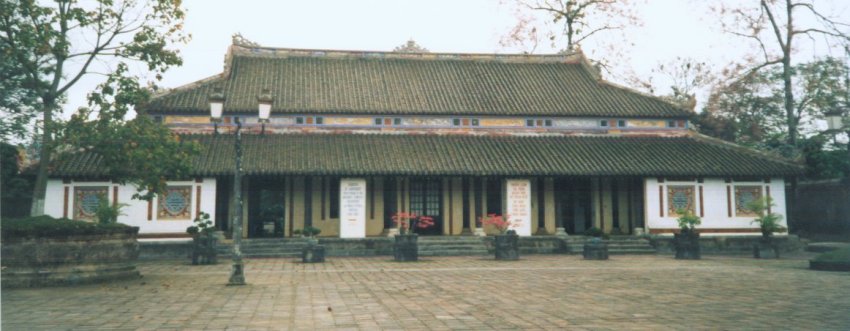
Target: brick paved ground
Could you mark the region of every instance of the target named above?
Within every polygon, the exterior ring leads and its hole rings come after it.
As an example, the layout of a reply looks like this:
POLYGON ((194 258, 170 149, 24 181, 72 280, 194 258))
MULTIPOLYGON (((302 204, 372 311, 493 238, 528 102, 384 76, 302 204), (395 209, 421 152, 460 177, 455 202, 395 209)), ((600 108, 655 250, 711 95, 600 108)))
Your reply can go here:
POLYGON ((850 273, 815 272, 806 269, 807 261, 801 258, 773 261, 734 257, 711 257, 698 261, 677 261, 665 256, 616 256, 610 261, 584 261, 575 256, 532 255, 515 262, 499 262, 478 257, 439 257, 416 263, 393 263, 386 257, 358 258, 331 258, 324 264, 305 265, 290 259, 260 259, 247 261, 248 287, 225 287, 230 265, 190 266, 181 261, 142 263, 143 279, 71 288, 2 290, 2 330, 63 329, 386 329, 649 329, 850 329, 850 273))

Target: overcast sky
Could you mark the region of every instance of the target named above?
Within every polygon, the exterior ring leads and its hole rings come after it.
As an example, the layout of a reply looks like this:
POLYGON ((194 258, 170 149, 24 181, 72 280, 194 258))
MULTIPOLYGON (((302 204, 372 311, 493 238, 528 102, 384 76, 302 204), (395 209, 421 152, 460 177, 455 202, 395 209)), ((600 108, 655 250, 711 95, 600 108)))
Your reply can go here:
MULTIPOLYGON (((179 45, 185 64, 167 72, 159 85, 169 89, 220 73, 223 67, 224 55, 234 33, 240 33, 245 37, 264 46, 277 47, 389 51, 411 39, 433 52, 453 52, 506 53, 518 51, 500 46, 499 41, 516 23, 513 9, 497 0, 347 0, 303 1, 241 0, 235 1, 183 0, 187 13, 185 30, 193 36, 189 44, 179 45)), ((723 33, 708 13, 703 2, 679 0, 648 0, 638 6, 643 25, 626 31, 628 53, 623 64, 640 74, 648 74, 655 65, 683 56, 719 63, 727 62, 743 55, 744 41, 723 33)), ((76 85, 69 93, 65 114, 85 104, 85 94, 93 89, 103 77, 93 76, 76 85)), ((824 1, 832 14, 841 15, 843 22, 850 22, 849 1, 845 0, 824 1)), ((600 50, 585 46, 588 56, 600 56, 600 50)), ((536 54, 558 51, 544 46, 537 49, 536 54)), ((610 38, 601 34, 598 38, 610 38)))

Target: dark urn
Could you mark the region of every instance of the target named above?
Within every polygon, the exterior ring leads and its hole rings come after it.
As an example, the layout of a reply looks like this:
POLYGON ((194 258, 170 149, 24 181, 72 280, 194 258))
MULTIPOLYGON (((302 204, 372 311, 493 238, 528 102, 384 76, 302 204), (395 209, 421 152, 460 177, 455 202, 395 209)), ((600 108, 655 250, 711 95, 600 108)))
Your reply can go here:
POLYGON ((217 264, 217 250, 216 250, 218 239, 213 233, 200 233, 193 236, 193 246, 191 258, 193 265, 200 265, 217 264))
POLYGON ((675 259, 685 259, 696 260, 701 258, 700 245, 699 240, 700 236, 698 232, 692 231, 682 231, 682 232, 674 234, 674 240, 673 242, 675 250, 675 259))
POLYGON ((514 230, 508 230, 505 234, 495 235, 495 260, 519 260, 519 252, 518 243, 519 237, 514 230))
POLYGON ((597 237, 590 240, 583 245, 583 256, 585 260, 607 260, 609 257, 608 250, 608 246, 606 242, 597 237))
POLYGON ((418 234, 401 234, 395 236, 395 242, 393 247, 394 255, 394 260, 398 262, 411 262, 418 261, 418 234))
POLYGON ((309 238, 307 246, 302 249, 302 263, 320 263, 325 262, 325 247, 318 244, 318 240, 313 238, 309 238))
POLYGON ((778 244, 773 241, 771 237, 764 237, 757 242, 753 244, 753 257, 759 259, 780 259, 780 250, 778 244))

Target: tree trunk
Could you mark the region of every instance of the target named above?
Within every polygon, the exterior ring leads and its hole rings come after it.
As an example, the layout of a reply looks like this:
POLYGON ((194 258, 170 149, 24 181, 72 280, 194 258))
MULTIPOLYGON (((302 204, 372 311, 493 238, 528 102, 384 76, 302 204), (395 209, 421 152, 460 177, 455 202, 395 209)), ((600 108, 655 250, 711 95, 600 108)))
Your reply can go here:
POLYGON ((45 97, 42 111, 44 115, 43 120, 42 140, 36 180, 33 190, 32 202, 30 216, 39 216, 44 214, 44 206, 46 193, 47 179, 48 174, 47 172, 52 153, 52 142, 53 124, 52 113, 56 105, 54 100, 45 97))
POLYGON ((798 123, 794 108, 794 98, 792 88, 791 66, 790 61, 790 53, 784 57, 783 62, 784 97, 784 103, 786 115, 786 123, 788 127, 788 136, 787 141, 796 151, 797 143, 797 139, 798 131, 797 133, 798 123))

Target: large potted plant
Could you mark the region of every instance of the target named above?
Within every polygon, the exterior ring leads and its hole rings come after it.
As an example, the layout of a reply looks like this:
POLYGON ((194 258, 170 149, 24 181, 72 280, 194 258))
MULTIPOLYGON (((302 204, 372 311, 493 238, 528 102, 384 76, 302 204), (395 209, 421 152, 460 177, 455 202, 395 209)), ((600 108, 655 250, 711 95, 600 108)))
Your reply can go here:
POLYGON ((701 254, 699 240, 700 236, 696 228, 696 226, 701 224, 701 218, 695 215, 691 211, 679 209, 677 212, 680 216, 677 220, 680 229, 679 233, 674 234, 675 259, 701 259, 701 254))
POLYGON ((392 216, 392 220, 399 230, 399 234, 395 236, 395 242, 393 248, 395 261, 402 262, 407 262, 418 261, 418 235, 413 233, 413 229, 423 229, 434 225, 433 217, 427 216, 414 214, 416 213, 397 212, 392 216))
POLYGON ((595 227, 591 227, 584 232, 584 235, 593 237, 583 245, 583 258, 587 260, 607 260, 609 256, 607 243, 603 239, 607 238, 602 230, 595 227))
POLYGON ((311 226, 307 226, 299 232, 307 239, 307 246, 302 249, 302 263, 320 263, 325 261, 325 249, 323 245, 319 245, 315 236, 321 233, 321 229, 311 226))
POLYGON ((206 264, 217 264, 217 250, 216 250, 218 239, 215 235, 215 228, 209 214, 204 212, 200 212, 193 222, 194 225, 187 227, 186 232, 193 237, 193 243, 191 259, 193 265, 206 264))
POLYGON ((761 199, 757 199, 749 202, 746 207, 758 216, 751 222, 759 225, 762 236, 759 241, 753 244, 753 254, 754 258, 780 258, 779 246, 773 241, 773 234, 777 232, 783 232, 787 229, 780 224, 782 216, 767 211, 769 206, 774 206, 773 201, 769 196, 761 199))
POLYGON ((480 220, 483 225, 489 225, 500 231, 495 237, 495 260, 519 260, 518 236, 515 231, 510 229, 510 228, 515 226, 510 221, 507 216, 502 216, 495 214, 490 214, 480 220))

